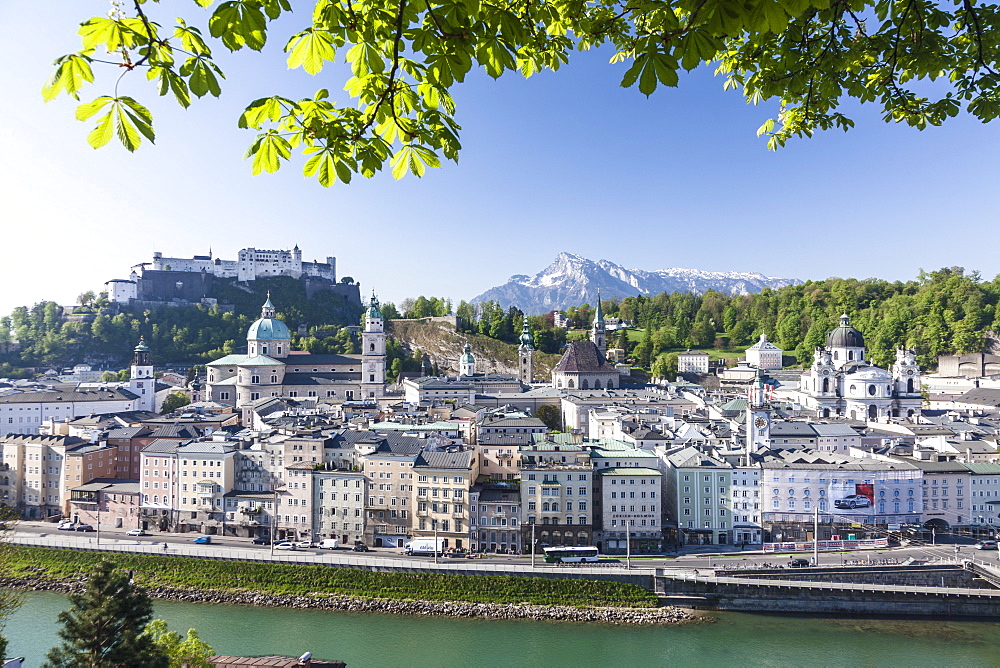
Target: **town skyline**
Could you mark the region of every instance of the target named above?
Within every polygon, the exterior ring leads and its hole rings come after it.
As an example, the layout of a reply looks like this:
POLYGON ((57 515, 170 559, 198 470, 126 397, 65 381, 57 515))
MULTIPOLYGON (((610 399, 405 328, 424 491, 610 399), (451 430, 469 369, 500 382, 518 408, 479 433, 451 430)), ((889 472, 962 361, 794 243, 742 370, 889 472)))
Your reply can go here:
MULTIPOLYGON (((6 282, 20 284, 18 295, 0 300, 0 312, 48 298, 65 303, 157 251, 182 256, 208 252, 231 258, 239 248, 305 248, 340 258, 343 271, 390 302, 421 294, 468 298, 517 274, 539 270, 561 250, 643 269, 681 267, 717 271, 752 271, 807 280, 832 276, 910 280, 923 270, 959 264, 990 278, 1000 272, 1000 262, 985 245, 966 242, 989 233, 993 216, 988 198, 952 196, 943 184, 955 183, 955 165, 975 165, 962 173, 962 193, 988 192, 996 177, 997 130, 964 117, 924 132, 882 123, 871 110, 852 108, 859 127, 848 133, 826 132, 771 154, 754 131, 774 110, 767 105, 747 106, 738 94, 722 92, 721 80, 699 70, 685 77, 679 89, 662 89, 649 98, 618 85, 621 69, 607 64, 605 52, 586 53, 559 73, 491 81, 479 72, 456 92, 464 148, 460 163, 395 182, 388 173, 325 190, 302 176, 298 162, 273 175, 254 177, 240 156, 253 137, 236 129, 236 119, 248 100, 277 91, 292 96, 311 93, 331 80, 288 71, 265 55, 236 60, 219 53, 227 79, 221 99, 200 99, 185 113, 137 80, 126 91, 148 104, 157 121, 158 140, 131 155, 115 145, 96 152, 85 143, 89 125, 75 121, 72 99, 43 104, 40 92, 55 57, 79 48, 71 27, 78 20, 106 11, 106 4, 57 1, 44 16, 21 0, 0 7, 0 18, 22 35, 0 46, 7 61, 19 63, 9 74, 0 137, 7 148, 6 177, 0 184, 14 248, 29 248, 44 230, 42 253, 13 253, 2 270, 6 282), (951 243, 928 243, 926 233, 944 225, 951 243), (454 270, 438 271, 436 266, 458 267, 469 295, 457 294, 454 270), (853 252, 828 252, 828 247, 851 248, 853 252)), ((92 97, 108 91, 101 79, 85 93, 92 97)), ((276 38, 266 51, 273 56, 281 40, 276 38)))

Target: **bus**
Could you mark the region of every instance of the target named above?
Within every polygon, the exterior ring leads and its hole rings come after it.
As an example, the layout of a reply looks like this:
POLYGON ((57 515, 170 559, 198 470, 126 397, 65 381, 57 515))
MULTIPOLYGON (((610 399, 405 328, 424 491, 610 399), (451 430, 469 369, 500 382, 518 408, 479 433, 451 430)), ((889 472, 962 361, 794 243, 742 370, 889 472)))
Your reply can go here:
POLYGON ((595 547, 548 547, 543 549, 544 557, 544 561, 548 563, 573 563, 596 562, 599 560, 598 555, 598 549, 595 547))

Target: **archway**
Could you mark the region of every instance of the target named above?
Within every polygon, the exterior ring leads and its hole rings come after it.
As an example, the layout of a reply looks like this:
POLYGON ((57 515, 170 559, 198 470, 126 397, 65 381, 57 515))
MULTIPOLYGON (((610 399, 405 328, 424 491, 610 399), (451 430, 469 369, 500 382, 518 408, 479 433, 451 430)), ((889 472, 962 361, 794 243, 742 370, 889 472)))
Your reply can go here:
POLYGON ((821 391, 826 394, 829 390, 829 379, 827 378, 823 378, 822 385, 822 389, 821 391))
POLYGON ((913 379, 908 379, 907 382, 907 393, 913 393, 914 391, 914 386, 913 379))
POLYGON ((567 388, 570 389, 574 389, 575 385, 574 384, 574 380, 570 378, 567 382, 567 388))
POLYGON ((874 405, 870 405, 868 408, 868 420, 873 421, 877 420, 878 414, 878 408, 874 405))
POLYGON ((602 389, 601 384, 602 383, 598 380, 595 380, 594 384, 594 388, 595 390, 599 390, 602 389))
POLYGON ((824 408, 822 412, 822 417, 825 418, 829 418, 830 416, 830 409, 828 408, 824 408))
POLYGON ((587 379, 583 379, 581 382, 580 387, 583 390, 588 390, 589 388, 589 384, 587 379))

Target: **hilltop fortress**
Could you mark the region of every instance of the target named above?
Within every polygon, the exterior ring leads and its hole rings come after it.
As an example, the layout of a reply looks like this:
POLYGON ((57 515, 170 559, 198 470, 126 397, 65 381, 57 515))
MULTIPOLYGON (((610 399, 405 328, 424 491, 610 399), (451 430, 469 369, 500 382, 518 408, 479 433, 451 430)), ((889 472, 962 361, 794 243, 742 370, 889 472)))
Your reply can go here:
POLYGON ((348 301, 360 305, 360 295, 358 287, 352 284, 337 284, 336 257, 327 256, 325 262, 302 261, 302 252, 297 245, 292 250, 262 250, 247 248, 240 250, 236 261, 213 257, 212 253, 185 258, 164 257, 161 252, 154 252, 152 261, 133 265, 128 279, 112 279, 105 283, 109 301, 125 305, 132 301, 169 302, 201 302, 210 297, 213 279, 233 279, 239 282, 250 282, 262 278, 283 276, 305 281, 309 294, 320 289, 343 293, 348 301))

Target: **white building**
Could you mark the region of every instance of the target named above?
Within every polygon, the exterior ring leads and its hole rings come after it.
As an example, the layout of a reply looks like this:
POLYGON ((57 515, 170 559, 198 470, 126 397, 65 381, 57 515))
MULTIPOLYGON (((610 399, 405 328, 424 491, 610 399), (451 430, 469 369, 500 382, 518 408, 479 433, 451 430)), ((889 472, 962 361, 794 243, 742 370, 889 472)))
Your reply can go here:
POLYGON ((663 474, 654 468, 627 466, 602 468, 595 470, 595 480, 601 505, 600 525, 595 526, 595 542, 605 554, 624 554, 627 550, 627 541, 632 554, 661 552, 662 546, 662 524, 663 506, 662 502, 663 474))
POLYGON ((920 392, 920 370, 916 363, 914 351, 899 349, 891 372, 873 365, 865 359, 865 346, 863 334, 850 325, 847 314, 841 316, 840 325, 828 334, 826 347, 817 348, 812 366, 801 375, 800 391, 791 393, 801 404, 821 417, 841 416, 849 419, 886 422, 892 417, 913 417, 920 414, 922 399, 920 392))
POLYGON ((152 267, 153 271, 204 272, 220 277, 233 278, 242 281, 252 281, 258 278, 276 276, 289 276, 295 278, 306 276, 312 276, 336 282, 336 258, 327 256, 325 263, 313 262, 303 262, 301 250, 296 246, 291 250, 260 250, 253 248, 245 248, 239 251, 237 261, 214 258, 211 252, 206 256, 195 256, 191 258, 181 258, 165 257, 159 252, 154 252, 152 267))
POLYGON ((782 360, 783 351, 772 343, 768 341, 766 335, 762 333, 758 342, 745 351, 746 362, 751 366, 762 369, 781 369, 783 365, 782 360))
POLYGON ((208 400, 242 409, 252 402, 262 398, 280 396, 326 398, 337 397, 351 401, 378 399, 385 395, 385 338, 383 318, 374 294, 365 317, 365 327, 362 333, 362 355, 314 355, 290 350, 291 336, 287 326, 275 316, 276 310, 269 297, 264 304, 261 317, 251 325, 247 333, 248 353, 228 355, 209 363, 206 396, 208 400))
POLYGON ((678 373, 695 373, 706 374, 709 370, 709 354, 702 351, 695 351, 687 350, 678 354, 678 373))

